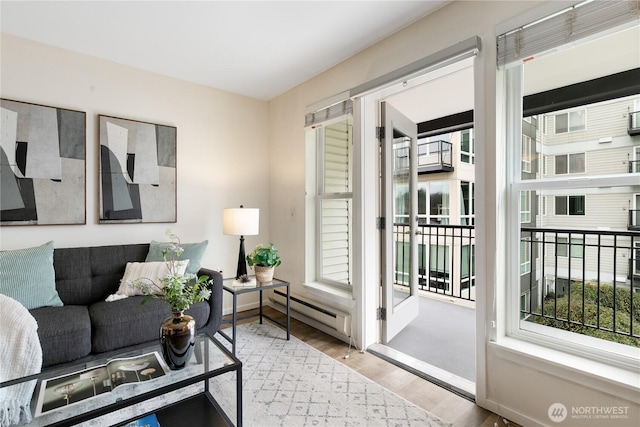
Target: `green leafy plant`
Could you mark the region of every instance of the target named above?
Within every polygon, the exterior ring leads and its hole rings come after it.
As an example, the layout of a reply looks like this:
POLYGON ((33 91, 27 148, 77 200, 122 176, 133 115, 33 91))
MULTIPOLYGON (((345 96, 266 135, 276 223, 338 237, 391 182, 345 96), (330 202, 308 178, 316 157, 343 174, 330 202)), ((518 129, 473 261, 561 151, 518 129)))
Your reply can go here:
POLYGON ((272 267, 276 267, 281 265, 281 260, 279 256, 277 248, 272 244, 274 243, 269 243, 269 245, 265 246, 259 243, 250 254, 246 258, 249 267, 257 266, 272 267))
POLYGON ((210 278, 206 275, 200 276, 193 274, 178 274, 176 262, 184 251, 180 244, 180 240, 170 229, 165 233, 169 239, 169 244, 163 252, 163 259, 170 273, 159 280, 159 284, 148 278, 143 278, 129 282, 128 286, 134 287, 141 290, 147 297, 142 300, 141 304, 145 304, 149 298, 160 298, 165 300, 169 305, 173 312, 180 312, 188 309, 193 303, 208 300, 211 294, 210 286, 212 282, 210 278))

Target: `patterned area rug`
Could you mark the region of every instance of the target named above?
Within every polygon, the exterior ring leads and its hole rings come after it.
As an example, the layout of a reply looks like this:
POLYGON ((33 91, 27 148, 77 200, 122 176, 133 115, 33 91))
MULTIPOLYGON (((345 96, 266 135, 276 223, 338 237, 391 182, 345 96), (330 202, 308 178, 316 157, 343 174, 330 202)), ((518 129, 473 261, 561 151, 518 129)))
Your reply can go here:
MULTIPOLYGON (((450 425, 362 375, 294 337, 287 341, 285 331, 265 321, 262 325, 256 322, 239 325, 236 347, 236 355, 243 363, 243 420, 246 427, 295 426, 446 426, 450 425)), ((235 381, 230 381, 228 374, 224 380, 212 379, 211 390, 227 414, 235 414, 235 381)))

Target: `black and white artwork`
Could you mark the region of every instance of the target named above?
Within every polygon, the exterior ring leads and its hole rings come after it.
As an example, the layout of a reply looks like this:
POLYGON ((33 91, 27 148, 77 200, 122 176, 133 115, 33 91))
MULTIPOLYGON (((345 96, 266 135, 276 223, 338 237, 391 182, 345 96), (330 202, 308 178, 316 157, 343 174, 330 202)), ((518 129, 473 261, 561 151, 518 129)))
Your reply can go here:
POLYGON ((86 224, 85 188, 86 164, 85 158, 86 138, 86 113, 67 109, 51 107, 18 101, 0 99, 0 225, 31 225, 86 224))
POLYGON ((176 222, 176 139, 177 129, 174 127, 99 115, 100 165, 100 223, 145 223, 176 222))

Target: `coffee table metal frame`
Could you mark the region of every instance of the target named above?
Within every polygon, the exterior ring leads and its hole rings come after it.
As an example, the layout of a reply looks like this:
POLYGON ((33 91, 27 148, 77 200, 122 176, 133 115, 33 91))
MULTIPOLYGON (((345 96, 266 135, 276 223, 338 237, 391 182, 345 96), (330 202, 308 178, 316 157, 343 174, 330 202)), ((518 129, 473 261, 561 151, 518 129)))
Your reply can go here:
MULTIPOLYGON (((54 423, 46 425, 57 427, 71 426, 132 406, 162 395, 200 382, 204 382, 204 391, 196 395, 205 395, 211 404, 229 426, 234 424, 209 391, 209 379, 231 371, 236 371, 236 402, 237 406, 236 427, 242 427, 242 362, 233 355, 216 339, 212 337, 207 333, 201 333, 196 336, 196 352, 203 351, 205 356, 203 362, 205 371, 200 374, 135 395, 95 409, 90 410, 54 423), (213 343, 227 357, 232 361, 224 366, 209 371, 208 365, 209 361, 209 342, 213 343)), ((55 377, 60 370, 53 370, 0 383, 0 388, 14 385, 33 380, 39 380, 34 393, 38 392, 41 380, 55 377)), ((78 371, 86 369, 86 365, 82 364, 76 367, 78 371)), ((195 396, 191 395, 173 405, 177 405, 195 396)), ((82 405, 78 404, 74 406, 78 411, 82 412, 82 405)), ((131 349, 123 349, 124 354, 129 354, 131 349)), ((197 363, 201 365, 201 358, 197 356, 197 363)), ((163 408, 159 408, 148 413, 158 412, 163 408)), ((35 401, 32 401, 32 412, 35 408, 35 401)), ((131 419, 134 420, 145 415, 141 415, 131 419)), ((120 357, 118 354, 108 359, 120 357)), ((69 373, 74 372, 74 368, 70 368, 69 373)), ((120 425, 124 422, 119 422, 115 425, 120 425)))

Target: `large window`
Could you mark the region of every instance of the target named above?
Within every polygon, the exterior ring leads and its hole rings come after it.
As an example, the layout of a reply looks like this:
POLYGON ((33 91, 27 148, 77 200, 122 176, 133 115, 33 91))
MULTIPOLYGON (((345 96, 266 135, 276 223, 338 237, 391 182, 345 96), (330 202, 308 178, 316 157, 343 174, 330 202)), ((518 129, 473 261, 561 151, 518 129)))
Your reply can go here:
MULTIPOLYGON (((418 182, 418 209, 419 223, 424 224, 449 224, 450 196, 450 181, 431 181, 427 182, 418 182)), ((398 216, 402 213, 396 212, 398 216)), ((404 217, 408 217, 408 213, 404 217)))
POLYGON ((623 2, 583 2, 575 7, 504 34, 498 38, 498 59, 505 76, 505 121, 508 207, 503 212, 509 225, 507 252, 508 264, 506 294, 508 335, 582 355, 588 355, 620 365, 638 363, 637 349, 640 345, 640 320, 636 311, 623 304, 606 304, 610 294, 631 301, 633 266, 629 260, 636 237, 627 230, 630 202, 640 176, 625 167, 640 140, 628 130, 629 114, 638 95, 633 88, 640 72, 637 63, 626 59, 636 58, 640 47, 637 23, 627 24, 632 17, 616 10, 629 6, 623 2), (529 167, 532 151, 544 162, 539 168, 529 167), (563 37, 589 37, 575 44, 563 37), (583 26, 590 22, 584 33, 566 25, 583 26), (547 283, 565 283, 563 292, 547 283), (536 212, 535 206, 540 206, 541 215, 532 218, 529 213, 536 212), (541 123, 539 129, 533 128, 534 119, 541 123), (529 296, 524 305, 520 299, 523 295, 529 296), (519 276, 528 272, 526 279, 519 276))
POLYGON ((352 125, 351 105, 349 101, 344 101, 319 112, 307 114, 307 155, 308 159, 307 188, 312 191, 307 196, 308 219, 315 225, 313 234, 308 233, 307 238, 310 245, 306 246, 313 255, 313 267, 308 266, 307 280, 322 283, 340 288, 350 288, 352 281, 352 217, 353 213, 352 196, 352 170, 353 166, 352 143, 353 130, 352 125))

